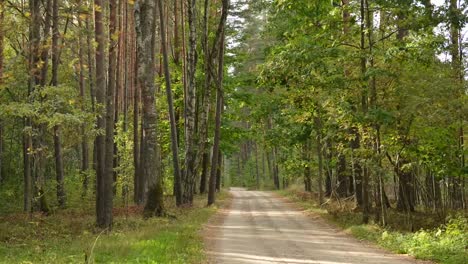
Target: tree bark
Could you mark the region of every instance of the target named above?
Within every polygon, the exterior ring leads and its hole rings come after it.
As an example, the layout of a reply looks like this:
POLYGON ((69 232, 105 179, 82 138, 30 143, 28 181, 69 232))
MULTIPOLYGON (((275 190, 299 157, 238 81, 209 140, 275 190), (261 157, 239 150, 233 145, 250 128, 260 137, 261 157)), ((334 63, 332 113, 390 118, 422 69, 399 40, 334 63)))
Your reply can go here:
POLYGON ((163 198, 163 193, 160 170, 161 166, 160 154, 157 139, 157 115, 155 103, 155 98, 156 88, 154 83, 155 77, 155 44, 156 38, 155 34, 156 6, 156 2, 151 0, 141 0, 136 2, 135 9, 135 20, 137 36, 138 58, 138 79, 142 89, 143 113, 143 130, 144 138, 141 146, 143 153, 141 166, 143 175, 147 181, 148 187, 144 212, 146 217, 161 216, 164 214, 163 198))
POLYGON ((185 154, 184 176, 182 182, 183 189, 182 204, 191 204, 193 200, 194 189, 196 174, 197 157, 198 155, 196 148, 197 141, 196 138, 197 117, 196 112, 196 81, 197 55, 197 4, 197 0, 187 0, 188 10, 189 40, 187 62, 187 90, 185 104, 185 143, 186 147, 185 154))
POLYGON ((208 206, 209 206, 215 203, 216 183, 216 175, 219 164, 218 163, 219 155, 218 155, 220 144, 221 133, 220 129, 221 125, 221 110, 223 106, 223 102, 222 87, 218 87, 217 91, 216 102, 215 130, 212 159, 211 165, 212 163, 209 182, 208 199, 208 206))
MULTIPOLYGON (((64 185, 64 178, 63 159, 61 142, 60 135, 60 125, 55 125, 53 130, 54 134, 53 139, 54 139, 55 163, 56 176, 57 188, 57 197, 58 203, 60 208, 64 208, 66 204, 66 197, 64 185)), ((52 76, 51 85, 57 87, 58 83, 59 51, 58 43, 60 35, 59 30, 58 4, 58 0, 53 0, 52 7, 52 72, 52 76)))
POLYGON ((215 123, 215 130, 212 157, 208 196, 208 206, 209 206, 215 203, 217 182, 217 172, 219 168, 219 161, 221 154, 220 148, 221 132, 221 122, 223 106, 223 91, 224 69, 225 32, 225 28, 228 12, 230 1, 228 0, 222 0, 222 12, 215 40, 214 47, 218 47, 217 52, 218 59, 217 80, 216 106, 215 123))
POLYGON ((316 141, 317 145, 318 168, 318 175, 317 182, 319 194, 319 205, 323 205, 323 195, 324 197, 323 190, 323 168, 322 139, 322 132, 321 121, 319 117, 315 117, 315 123, 317 131, 316 141))
POLYGON ((114 155, 115 154, 114 150, 115 144, 114 140, 115 132, 115 108, 116 91, 117 49, 116 50, 117 44, 115 36, 117 33, 117 0, 109 0, 109 7, 110 12, 109 21, 109 29, 108 74, 108 83, 106 97, 106 132, 105 141, 106 139, 105 148, 105 170, 106 178, 112 178, 111 184, 112 194, 106 194, 106 201, 112 205, 112 198, 116 190, 115 188, 117 179, 116 178, 116 174, 114 170, 114 166, 116 162, 114 155))
MULTIPOLYGON (((92 11, 94 7, 94 2, 90 2, 88 7, 89 11, 85 21, 85 26, 88 32, 86 35, 86 44, 87 48, 86 51, 87 55, 88 75, 88 80, 89 92, 91 104, 91 109, 93 113, 96 113, 96 100, 95 77, 95 57, 92 56, 96 53, 93 46, 92 33, 92 25, 94 22, 92 11)), ((97 143, 95 138, 93 142, 92 163, 92 168, 96 173, 96 180, 97 178, 97 143)), ((83 182, 83 196, 87 193, 89 182, 86 177, 83 182)), ((93 186, 95 191, 97 187, 97 182, 93 186)))
MULTIPOLYGON (((140 176, 141 178, 140 171, 141 173, 140 166, 140 132, 139 128, 140 124, 139 122, 140 112, 140 86, 137 78, 135 78, 135 87, 133 101, 133 153, 134 175, 134 202, 138 204, 142 204, 144 199, 141 194, 140 187, 140 176)), ((136 60, 135 67, 135 72, 137 72, 138 63, 136 60)))
MULTIPOLYGON (((83 124, 80 129, 81 129, 81 172, 83 179, 83 196, 86 195, 89 182, 88 172, 89 168, 89 150, 88 139, 86 133, 86 124, 83 124)), ((86 110, 85 104, 86 100, 85 95, 85 88, 84 55, 84 43, 82 34, 80 31, 79 36, 79 71, 79 91, 81 102, 80 101, 82 111, 86 110)), ((77 18, 79 28, 82 28, 82 22, 79 12, 77 18)), ((81 0, 80 3, 81 6, 81 0)), ((90 67, 90 65, 87 66, 90 67)), ((91 80, 88 81, 91 82, 91 80)))
MULTIPOLYGON (((95 20, 95 37, 97 45, 95 58, 96 74, 96 103, 101 106, 106 105, 106 112, 100 110, 97 119, 97 129, 106 131, 106 137, 102 134, 98 134, 96 138, 96 151, 97 169, 96 173, 97 177, 96 206, 97 223, 98 227, 110 229, 112 224, 112 172, 110 175, 107 169, 108 159, 112 157, 106 157, 108 150, 106 146, 106 140, 108 133, 106 122, 113 113, 114 112, 108 113, 108 105, 112 98, 108 98, 109 94, 106 95, 107 86, 106 83, 105 55, 106 39, 103 21, 103 13, 104 8, 102 0, 94 0, 95 10, 94 14, 95 20), (103 118, 105 114, 108 118, 103 118)), ((113 126, 112 118, 110 126, 113 126)), ((112 151, 110 155, 112 156, 112 151)))

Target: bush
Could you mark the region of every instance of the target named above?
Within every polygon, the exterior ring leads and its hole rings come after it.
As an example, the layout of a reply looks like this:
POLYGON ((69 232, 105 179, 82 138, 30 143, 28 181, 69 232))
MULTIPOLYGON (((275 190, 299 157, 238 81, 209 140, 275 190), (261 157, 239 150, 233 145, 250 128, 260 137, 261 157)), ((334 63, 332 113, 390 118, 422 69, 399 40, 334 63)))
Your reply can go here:
POLYGON ((409 254, 421 259, 435 260, 444 263, 451 264, 468 263, 468 220, 461 215, 452 219, 445 225, 433 230, 423 230, 413 233, 404 234, 396 232, 383 231, 379 244, 396 252, 409 254))

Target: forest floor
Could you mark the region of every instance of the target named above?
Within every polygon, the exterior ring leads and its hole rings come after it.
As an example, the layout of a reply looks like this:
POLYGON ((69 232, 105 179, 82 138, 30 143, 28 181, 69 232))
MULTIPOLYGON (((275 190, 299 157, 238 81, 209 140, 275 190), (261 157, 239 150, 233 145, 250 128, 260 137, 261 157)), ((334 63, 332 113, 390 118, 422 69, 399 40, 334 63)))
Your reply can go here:
POLYGON ((345 233, 340 229, 329 224, 319 216, 311 217, 298 208, 295 204, 270 192, 254 191, 249 191, 239 188, 231 188, 233 198, 231 206, 218 214, 219 219, 212 222, 207 226, 205 238, 207 245, 207 252, 210 263, 299 263, 354 264, 369 264, 373 263, 390 264, 423 263, 406 256, 393 254, 361 242, 345 233))
MULTIPOLYGON (((205 262, 205 255, 203 251, 203 241, 199 231, 212 215, 217 211, 217 207, 206 207, 206 197, 197 196, 193 207, 180 209, 176 208, 172 197, 167 197, 166 208, 171 217, 163 218, 142 219, 142 207, 131 206, 126 208, 115 208, 114 213, 114 223, 112 232, 108 234, 101 234, 95 227, 95 215, 90 203, 90 208, 70 209, 61 210, 48 216, 37 214, 30 216, 26 214, 10 214, 6 216, 0 216, 0 263, 200 263, 205 262)), ((224 192, 218 195, 219 206, 227 199, 228 194, 224 192)))

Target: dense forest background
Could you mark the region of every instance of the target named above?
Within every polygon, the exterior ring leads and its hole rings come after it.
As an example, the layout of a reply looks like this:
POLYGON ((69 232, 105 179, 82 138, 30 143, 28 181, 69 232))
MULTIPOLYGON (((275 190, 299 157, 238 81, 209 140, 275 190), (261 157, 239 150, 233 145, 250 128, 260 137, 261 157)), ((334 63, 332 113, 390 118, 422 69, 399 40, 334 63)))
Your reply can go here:
POLYGON ((403 213, 411 230, 415 212, 426 212, 443 221, 451 213, 467 209, 466 131, 467 127, 466 44, 467 2, 454 0, 442 2, 397 0, 238 1, 152 0, 124 1, 0 0, 0 182, 0 214, 20 212, 46 214, 95 202, 97 225, 103 228, 112 228, 114 207, 143 205, 145 216, 165 216, 164 196, 173 196, 178 207, 191 206, 195 194, 208 194, 208 205, 213 204, 222 185, 280 189, 299 184, 322 205, 331 199, 345 203, 351 201, 366 223, 372 220, 387 226, 389 210, 403 213))
POLYGON ((230 124, 241 133, 241 144, 225 162, 227 177, 232 184, 262 187, 285 188, 292 184, 302 184, 307 192, 314 192, 321 205, 337 199, 345 203, 352 198, 356 210, 361 211, 365 223, 371 218, 386 226, 388 210, 404 212, 397 217, 406 219, 411 230, 415 211, 433 212, 435 218, 443 219, 452 211, 467 208, 465 131, 467 127, 466 50, 466 37, 464 30, 467 21, 466 2, 460 1, 362 1, 253 1, 242 14, 242 18, 237 27, 241 28, 232 52, 237 60, 231 68, 236 87, 226 111, 230 124))

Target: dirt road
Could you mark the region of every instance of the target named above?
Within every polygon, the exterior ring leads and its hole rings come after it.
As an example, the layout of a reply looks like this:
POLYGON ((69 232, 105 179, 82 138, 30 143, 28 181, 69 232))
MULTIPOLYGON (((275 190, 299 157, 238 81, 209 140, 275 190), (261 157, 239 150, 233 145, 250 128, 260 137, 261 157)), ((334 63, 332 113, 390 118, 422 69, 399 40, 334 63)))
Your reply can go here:
POLYGON ((206 231, 207 251, 211 263, 221 263, 225 264, 236 263, 309 263, 340 264, 397 264, 420 263, 410 258, 387 253, 382 250, 368 246, 332 227, 319 218, 315 219, 296 209, 281 198, 275 197, 272 193, 257 191, 248 191, 237 188, 231 190, 233 198, 230 208, 225 210, 224 216, 218 215, 218 219, 209 224, 206 231))

